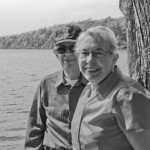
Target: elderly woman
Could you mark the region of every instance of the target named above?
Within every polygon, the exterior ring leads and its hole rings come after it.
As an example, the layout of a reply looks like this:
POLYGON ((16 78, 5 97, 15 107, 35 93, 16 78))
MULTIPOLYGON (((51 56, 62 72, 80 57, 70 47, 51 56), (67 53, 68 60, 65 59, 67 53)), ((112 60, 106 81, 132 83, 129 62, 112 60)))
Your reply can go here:
POLYGON ((101 26, 97 26, 89 29, 81 34, 78 39, 76 45, 76 50, 78 57, 80 70, 89 82, 83 92, 79 100, 73 119, 71 127, 72 137, 73 150, 150 150, 150 93, 144 89, 141 85, 131 78, 124 75, 122 73, 116 64, 117 60, 119 56, 117 52, 117 46, 115 36, 113 32, 109 28, 101 26))

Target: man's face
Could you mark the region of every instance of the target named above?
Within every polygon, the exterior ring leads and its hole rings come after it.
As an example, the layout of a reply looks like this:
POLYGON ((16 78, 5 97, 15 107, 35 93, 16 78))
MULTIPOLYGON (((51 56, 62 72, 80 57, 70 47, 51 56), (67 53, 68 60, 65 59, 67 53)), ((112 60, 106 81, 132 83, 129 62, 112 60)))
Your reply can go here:
POLYGON ((97 42, 90 36, 86 36, 83 40, 80 45, 77 49, 78 49, 77 54, 78 52, 79 64, 80 70, 82 73, 86 78, 86 79, 90 81, 91 83, 96 84, 100 83, 112 70, 114 57, 111 53, 111 52, 107 50, 107 43, 102 42, 104 41, 97 42))
POLYGON ((76 43, 71 42, 63 42, 65 43, 61 43, 56 46, 55 52, 56 56, 58 59, 61 65, 64 70, 64 71, 68 72, 69 71, 79 71, 78 61, 77 58, 77 54, 76 56, 74 48, 75 44, 76 43))

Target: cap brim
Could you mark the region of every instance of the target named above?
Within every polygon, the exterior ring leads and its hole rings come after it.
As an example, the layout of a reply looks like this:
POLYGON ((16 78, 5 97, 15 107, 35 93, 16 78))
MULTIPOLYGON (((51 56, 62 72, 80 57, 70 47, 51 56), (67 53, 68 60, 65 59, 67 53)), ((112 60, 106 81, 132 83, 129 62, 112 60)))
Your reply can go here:
POLYGON ((59 44, 67 42, 74 43, 76 42, 76 40, 70 39, 64 39, 66 40, 62 40, 56 43, 55 46, 59 44))

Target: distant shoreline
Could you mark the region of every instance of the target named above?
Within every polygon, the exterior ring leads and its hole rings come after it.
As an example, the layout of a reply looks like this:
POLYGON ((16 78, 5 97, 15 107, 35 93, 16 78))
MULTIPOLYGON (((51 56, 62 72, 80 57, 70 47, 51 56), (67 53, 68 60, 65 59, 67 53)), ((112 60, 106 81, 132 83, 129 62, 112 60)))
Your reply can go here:
MULTIPOLYGON (((51 49, 0 49, 1 50, 53 50, 51 49)), ((127 51, 127 49, 117 49, 120 51, 127 51)))

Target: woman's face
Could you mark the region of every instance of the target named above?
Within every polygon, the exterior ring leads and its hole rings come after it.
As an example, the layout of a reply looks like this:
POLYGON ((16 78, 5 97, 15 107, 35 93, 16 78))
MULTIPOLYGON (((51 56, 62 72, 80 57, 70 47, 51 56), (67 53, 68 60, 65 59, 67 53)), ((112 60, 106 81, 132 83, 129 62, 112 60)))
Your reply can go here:
MULTIPOLYGON (((101 82, 104 78, 108 76, 112 70, 112 69, 114 66, 114 60, 117 60, 113 54, 109 51, 107 49, 107 43, 104 43, 104 41, 97 42, 90 36, 86 36, 77 48, 78 57, 80 70, 87 80, 89 80, 92 84, 96 85, 101 82)), ((117 55, 116 57, 118 58, 117 55)))

